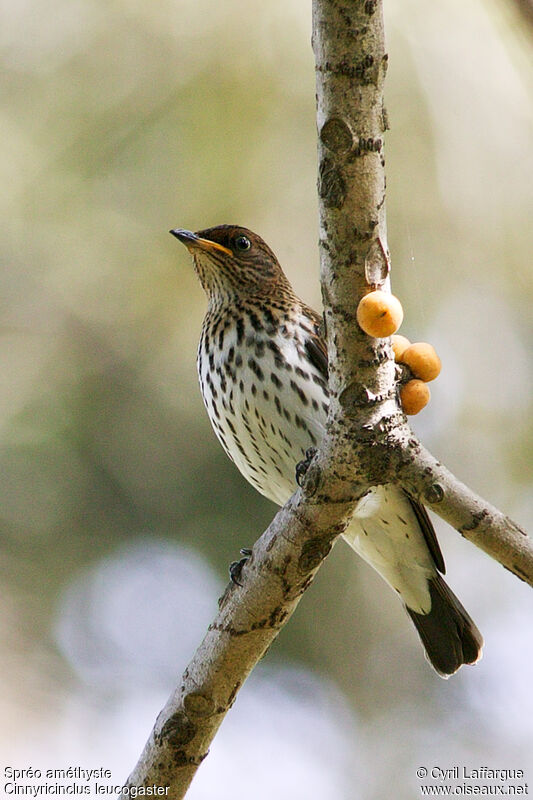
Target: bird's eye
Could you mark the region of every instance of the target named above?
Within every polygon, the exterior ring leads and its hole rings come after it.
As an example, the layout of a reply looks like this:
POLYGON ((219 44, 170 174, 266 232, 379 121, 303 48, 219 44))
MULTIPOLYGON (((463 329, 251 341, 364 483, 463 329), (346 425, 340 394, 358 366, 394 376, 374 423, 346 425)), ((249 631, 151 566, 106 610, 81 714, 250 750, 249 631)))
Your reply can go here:
POLYGON ((237 250, 243 252, 249 250, 251 246, 250 240, 245 235, 239 235, 235 240, 235 246, 237 250))

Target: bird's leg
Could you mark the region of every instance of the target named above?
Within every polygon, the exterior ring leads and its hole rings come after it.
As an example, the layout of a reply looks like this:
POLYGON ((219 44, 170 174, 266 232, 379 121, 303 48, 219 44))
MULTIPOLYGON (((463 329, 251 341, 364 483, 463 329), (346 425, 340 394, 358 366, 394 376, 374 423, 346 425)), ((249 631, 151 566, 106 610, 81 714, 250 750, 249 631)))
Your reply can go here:
POLYGON ((252 554, 252 548, 241 548, 240 552, 243 557, 240 560, 231 562, 229 569, 229 573, 231 582, 239 586, 242 586, 240 579, 243 567, 246 563, 252 554))
POLYGON ((296 481, 298 486, 302 487, 305 476, 308 470, 312 460, 317 452, 317 448, 311 447, 306 450, 305 455, 305 459, 301 460, 296 464, 295 473, 296 481))

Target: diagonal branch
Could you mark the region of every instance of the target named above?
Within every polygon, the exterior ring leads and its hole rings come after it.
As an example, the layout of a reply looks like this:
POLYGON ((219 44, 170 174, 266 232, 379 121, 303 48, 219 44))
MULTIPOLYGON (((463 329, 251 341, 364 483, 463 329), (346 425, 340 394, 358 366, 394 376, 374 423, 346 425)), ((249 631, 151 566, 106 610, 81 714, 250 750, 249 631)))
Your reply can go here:
MULTIPOLYGON (((176 800, 184 796, 198 767, 207 754, 211 742, 243 683, 293 613, 302 595, 311 583, 318 568, 329 552, 334 540, 344 529, 357 499, 355 493, 349 502, 331 504, 322 496, 307 502, 299 490, 276 516, 270 526, 255 544, 252 555, 246 566, 242 586, 230 584, 220 602, 220 610, 183 675, 180 683, 159 715, 139 760, 128 780, 128 786, 153 785, 169 788, 168 795, 176 800)), ((307 494, 313 494, 313 481, 307 478, 307 494)))
POLYGON ((410 437, 399 458, 393 458, 397 478, 402 486, 441 517, 466 538, 524 581, 533 586, 533 542, 522 528, 496 508, 477 495, 434 458, 414 437, 410 437))

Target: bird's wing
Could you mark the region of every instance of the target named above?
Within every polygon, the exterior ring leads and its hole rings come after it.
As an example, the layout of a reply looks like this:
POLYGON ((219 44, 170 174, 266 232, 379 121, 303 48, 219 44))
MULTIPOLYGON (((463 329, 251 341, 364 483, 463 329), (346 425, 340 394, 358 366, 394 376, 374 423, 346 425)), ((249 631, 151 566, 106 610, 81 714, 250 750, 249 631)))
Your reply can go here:
POLYGON ((429 550, 435 563, 436 569, 444 575, 446 571, 444 559, 436 535, 433 525, 424 506, 419 503, 406 493, 405 493, 412 507, 429 550))
POLYGON ((328 379, 328 356, 326 344, 321 334, 321 319, 319 315, 310 309, 306 309, 312 323, 313 332, 308 335, 305 342, 305 349, 312 363, 327 382, 328 379))

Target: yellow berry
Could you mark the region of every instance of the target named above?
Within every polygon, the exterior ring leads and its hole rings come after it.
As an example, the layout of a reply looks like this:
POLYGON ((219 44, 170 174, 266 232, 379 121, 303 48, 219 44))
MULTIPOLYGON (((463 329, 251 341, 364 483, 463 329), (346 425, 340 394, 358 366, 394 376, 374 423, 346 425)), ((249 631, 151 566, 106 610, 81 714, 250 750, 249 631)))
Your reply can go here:
POLYGON ((434 380, 439 374, 441 370, 441 361, 432 345, 425 342, 419 342, 410 345, 403 353, 400 359, 401 363, 407 365, 415 377, 420 379, 426 382, 434 380))
POLYGON ((364 296, 359 303, 357 310, 357 321, 364 332, 375 338, 382 338, 387 337, 396 332, 400 326, 403 319, 403 310, 400 301, 394 295, 377 289, 364 296))
POLYGON ((391 336, 391 341, 394 354, 395 361, 399 362, 402 356, 405 351, 411 344, 410 340, 406 337, 400 334, 396 334, 391 336))
POLYGON ((430 399, 430 389, 424 381, 417 379, 412 379, 402 386, 400 390, 400 400, 403 411, 408 415, 414 415, 420 412, 426 406, 430 399))

